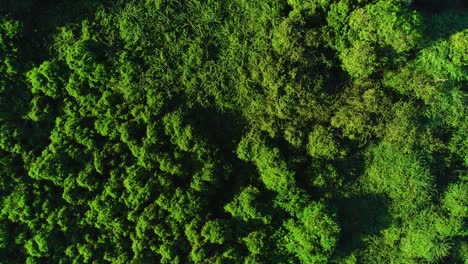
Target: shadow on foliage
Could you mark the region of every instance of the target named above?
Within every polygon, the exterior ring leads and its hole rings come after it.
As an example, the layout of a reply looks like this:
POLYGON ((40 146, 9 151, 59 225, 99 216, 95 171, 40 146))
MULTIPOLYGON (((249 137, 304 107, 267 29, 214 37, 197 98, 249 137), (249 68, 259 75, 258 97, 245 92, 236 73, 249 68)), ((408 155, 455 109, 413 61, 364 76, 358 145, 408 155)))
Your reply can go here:
POLYGON ((431 175, 434 175, 436 183, 437 189, 441 191, 446 190, 449 184, 457 182, 459 179, 459 175, 462 175, 464 170, 464 163, 463 158, 455 154, 449 153, 440 152, 432 155, 433 160, 431 163, 430 169, 431 175))
POLYGON ((336 163, 336 167, 339 175, 342 175, 343 180, 343 184, 347 184, 355 182, 364 172, 365 168, 365 159, 363 155, 357 152, 356 153, 348 155, 346 158, 338 160, 336 163))
POLYGON ((216 174, 225 178, 222 184, 229 187, 224 190, 220 193, 217 189, 212 190, 215 197, 209 197, 213 205, 213 210, 214 214, 223 215, 224 211, 223 206, 228 202, 239 192, 241 188, 251 184, 253 178, 257 173, 256 167, 252 164, 239 160, 235 152, 235 149, 245 131, 242 131, 244 122, 240 114, 231 111, 221 112, 214 109, 200 108, 191 109, 191 123, 194 129, 194 133, 207 141, 207 146, 217 146, 216 160, 230 165, 226 167, 217 168, 216 174))
POLYGON ((430 15, 431 15, 443 12, 447 10, 448 9, 453 9, 468 8, 468 2, 467 2, 463 0, 447 0, 443 1, 437 0, 414 0, 413 3, 413 7, 419 11, 421 11, 430 15))
POLYGON ((197 134, 208 140, 209 145, 213 145, 222 146, 224 150, 225 150, 232 154, 232 149, 236 149, 237 145, 242 135, 242 124, 244 123, 239 114, 232 112, 221 112, 214 109, 199 108, 192 110, 192 118, 191 116, 192 123, 197 134))
POLYGON ((424 15, 424 26, 423 36, 425 40, 422 43, 423 46, 432 45, 433 41, 437 41, 445 39, 454 34, 467 28, 468 28, 468 17, 465 12, 468 8, 468 2, 459 0, 449 0, 445 1, 433 0, 417 0, 413 2, 413 7, 424 15))
POLYGON ((376 194, 363 194, 337 200, 336 204, 339 223, 341 227, 341 234, 338 246, 338 252, 349 253, 364 246, 363 238, 369 235, 376 234, 390 225, 391 218, 388 207, 389 207, 387 199, 385 196, 376 194))
POLYGON ((24 34, 26 39, 34 41, 28 41, 22 44, 28 46, 28 57, 37 63, 46 59, 48 52, 36 52, 39 50, 48 51, 52 38, 52 34, 60 27, 72 24, 81 21, 88 16, 94 14, 101 1, 86 0, 82 1, 70 1, 48 0, 45 1, 33 0, 18 1, 14 0, 5 0, 0 6, 0 15, 8 15, 23 22, 24 34))

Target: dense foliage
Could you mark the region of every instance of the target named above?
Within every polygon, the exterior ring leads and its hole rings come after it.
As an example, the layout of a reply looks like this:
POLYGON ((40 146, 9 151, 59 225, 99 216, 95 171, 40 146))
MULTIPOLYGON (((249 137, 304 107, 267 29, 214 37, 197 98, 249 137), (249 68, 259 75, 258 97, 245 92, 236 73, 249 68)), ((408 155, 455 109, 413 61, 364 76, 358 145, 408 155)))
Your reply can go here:
POLYGON ((76 1, 0 0, 0 263, 468 263, 468 108, 468 6, 461 1, 361 0, 192 0, 76 1))

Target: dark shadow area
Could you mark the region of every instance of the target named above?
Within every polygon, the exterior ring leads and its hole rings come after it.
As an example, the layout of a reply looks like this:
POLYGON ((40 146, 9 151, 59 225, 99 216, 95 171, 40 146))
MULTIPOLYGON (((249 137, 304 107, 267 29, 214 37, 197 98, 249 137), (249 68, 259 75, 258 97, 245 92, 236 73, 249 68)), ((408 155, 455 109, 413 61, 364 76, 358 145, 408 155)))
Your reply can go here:
POLYGON ((422 48, 432 45, 432 42, 447 38, 451 35, 464 29, 468 28, 468 16, 466 11, 468 10, 468 1, 460 0, 448 0, 444 1, 436 0, 415 0, 412 5, 412 7, 423 15, 423 21, 424 28, 423 35, 422 48))
POLYGON ((282 17, 288 17, 290 12, 293 11, 293 7, 291 5, 287 4, 285 4, 281 10, 280 13, 282 17))
POLYGON ((27 229, 24 224, 11 222, 12 221, 5 219, 0 221, 1 228, 6 231, 2 235, 2 242, 9 246, 5 247, 0 247, 0 256, 2 263, 16 263, 20 260, 25 262, 25 258, 23 254, 24 248, 16 242, 18 236, 27 232, 27 229))
POLYGON ((414 0, 412 6, 416 9, 420 11, 430 15, 443 12, 449 9, 455 9, 468 8, 468 2, 464 0, 443 0, 445 1, 437 0, 414 0))
POLYGON ((389 226, 391 222, 391 218, 388 207, 388 200, 384 195, 370 194, 363 194, 345 198, 336 201, 338 220, 341 230, 340 238, 337 247, 337 251, 345 254, 345 255, 365 246, 365 245, 362 239, 368 235, 376 234, 389 226))
POLYGON ((231 111, 221 112, 215 109, 200 108, 191 109, 192 114, 189 116, 191 123, 194 127, 195 132, 203 138, 208 140, 209 145, 221 146, 223 151, 227 151, 226 154, 231 153, 233 149, 236 149, 238 143, 243 135, 242 130, 245 123, 240 113, 238 113, 231 111))
POLYGON ((463 158, 458 155, 451 153, 447 153, 442 152, 438 153, 434 153, 432 156, 433 159, 429 166, 431 174, 435 176, 434 177, 437 189, 442 193, 446 189, 449 184, 457 182, 459 180, 459 176, 462 175, 466 168, 464 164, 463 158))
POLYGON ((206 203, 210 204, 213 214, 221 217, 225 214, 224 209, 224 205, 231 201, 236 194, 244 187, 257 182, 258 171, 254 164, 240 160, 236 154, 237 145, 244 134, 243 130, 245 122, 240 113, 229 111, 222 112, 216 109, 209 109, 200 107, 191 110, 188 118, 194 129, 194 134, 207 141, 207 146, 215 146, 217 149, 217 156, 213 158, 220 163, 226 164, 226 166, 219 166, 214 170, 215 175, 221 179, 216 186, 212 186, 209 191, 204 194, 206 203))
POLYGON ((57 28, 79 22, 88 16, 92 15, 104 1, 83 0, 83 1, 69 1, 50 0, 46 1, 32 0, 7 0, 1 2, 0 9, 0 15, 7 16, 22 21, 23 25, 23 32, 25 40, 22 45, 24 45, 24 51, 33 62, 38 63, 46 59, 49 54, 49 45, 57 28))
POLYGON ((466 9, 452 9, 441 13, 437 13, 432 15, 425 15, 424 20, 425 28, 423 36, 427 40, 423 42, 427 44, 422 47, 429 46, 433 43, 432 42, 440 40, 445 39, 454 34, 467 28, 468 28, 468 17, 466 9))
POLYGON ((43 115, 40 122, 35 122, 24 119, 31 107, 30 103, 31 97, 27 88, 28 85, 24 78, 23 74, 49 58, 50 54, 50 45, 58 28, 70 24, 76 23, 87 16, 93 15, 101 1, 83 0, 85 1, 69 1, 50 0, 46 1, 32 0, 2 0, 0 6, 0 17, 10 19, 21 21, 21 25, 17 43, 14 44, 18 47, 18 77, 15 84, 18 88, 13 91, 12 98, 21 98, 16 100, 15 107, 20 110, 10 113, 10 119, 15 118, 16 126, 29 133, 21 135, 21 139, 26 147, 38 153, 42 150, 42 148, 50 143, 47 139, 54 123, 59 107, 58 103, 50 102, 50 98, 42 99, 43 104, 37 108, 41 109, 47 106, 57 106, 40 113, 43 115))
MULTIPOLYGON (((257 183, 258 183, 259 172, 254 164, 240 160, 235 153, 228 154, 228 153, 218 155, 220 156, 215 159, 225 164, 224 166, 219 166, 215 169, 214 174, 219 180, 203 193, 203 202, 210 210, 213 215, 219 218, 225 218, 228 214, 224 211, 224 206, 233 200, 235 196, 239 194, 241 190, 250 185, 261 188, 257 183)), ((272 200, 275 194, 266 190, 262 190, 261 197, 269 197, 269 199, 262 199, 262 204, 272 200)))
MULTIPOLYGON (((344 185, 348 184, 355 183, 360 176, 363 175, 365 168, 365 158, 362 152, 362 149, 357 148, 353 148, 353 151, 344 158, 336 161, 335 166, 339 175, 343 178, 343 183, 344 185)), ((344 144, 346 146, 350 146, 345 144, 344 144)))

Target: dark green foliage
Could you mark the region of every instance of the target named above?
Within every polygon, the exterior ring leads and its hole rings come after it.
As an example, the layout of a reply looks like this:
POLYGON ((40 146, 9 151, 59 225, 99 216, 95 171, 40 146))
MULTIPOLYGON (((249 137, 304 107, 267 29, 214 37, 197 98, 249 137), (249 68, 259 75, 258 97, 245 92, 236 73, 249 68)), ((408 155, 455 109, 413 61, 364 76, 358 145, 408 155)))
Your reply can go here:
POLYGON ((468 121, 467 98, 468 70, 468 14, 462 1, 360 0, 289 0, 177 1, 173 0, 121 1, 24 1, 2 1, 0 8, 0 263, 465 263, 468 258, 467 230, 468 204, 468 121))

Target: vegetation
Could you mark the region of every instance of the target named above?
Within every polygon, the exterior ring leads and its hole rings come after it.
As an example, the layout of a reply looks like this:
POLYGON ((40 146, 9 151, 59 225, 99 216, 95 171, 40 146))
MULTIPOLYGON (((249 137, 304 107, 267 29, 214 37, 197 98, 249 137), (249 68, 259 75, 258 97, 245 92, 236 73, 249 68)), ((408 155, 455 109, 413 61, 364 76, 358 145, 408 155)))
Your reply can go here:
POLYGON ((468 6, 461 1, 375 0, 215 0, 73 1, 2 0, 0 10, 0 263, 468 263, 468 96, 468 6))

